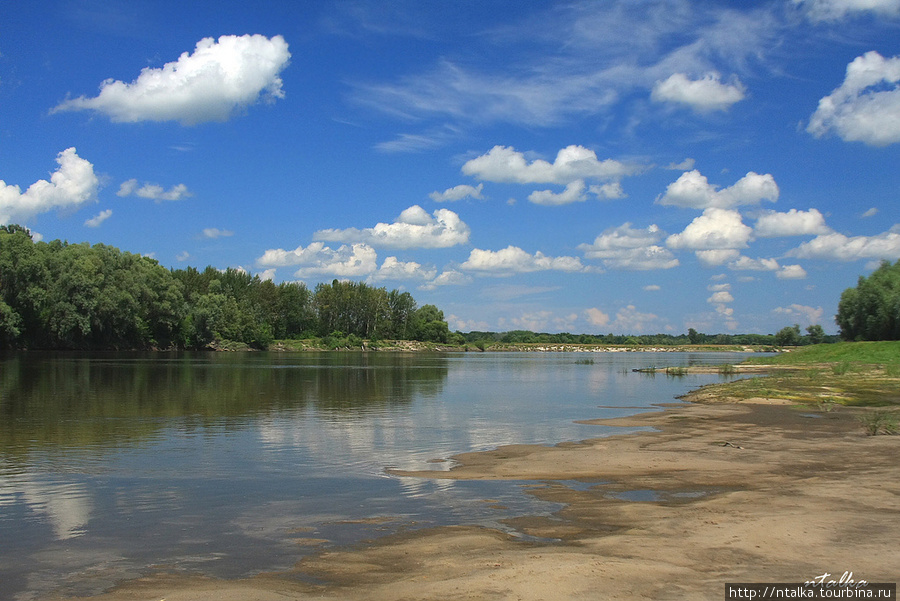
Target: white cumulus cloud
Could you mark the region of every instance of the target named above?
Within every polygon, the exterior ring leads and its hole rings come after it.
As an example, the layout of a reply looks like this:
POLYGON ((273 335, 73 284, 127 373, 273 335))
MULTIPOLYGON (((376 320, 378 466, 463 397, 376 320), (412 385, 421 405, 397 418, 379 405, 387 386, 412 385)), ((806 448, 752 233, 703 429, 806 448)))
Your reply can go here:
POLYGON ((582 202, 588 199, 585 193, 586 184, 583 180, 575 180, 567 185, 562 193, 555 193, 551 190, 535 191, 528 196, 528 200, 535 204, 550 206, 569 204, 576 202, 582 202))
POLYGON ((745 98, 744 87, 739 80, 735 77, 731 83, 722 83, 719 74, 713 72, 695 80, 682 73, 675 73, 665 80, 656 82, 651 93, 651 99, 657 102, 667 102, 687 105, 697 112, 723 111, 745 98))
POLYGON ((461 169, 463 173, 485 181, 526 184, 533 183, 549 183, 567 185, 577 180, 591 179, 614 180, 638 172, 637 168, 612 159, 598 160, 596 152, 581 146, 571 145, 560 150, 553 164, 540 158, 529 162, 525 155, 511 147, 495 146, 488 153, 466 162, 461 169))
POLYGON ((465 285, 471 283, 472 279, 470 276, 454 269, 449 269, 444 271, 430 282, 428 282, 419 287, 419 289, 426 290, 433 290, 441 286, 448 286, 465 285))
POLYGON ((507 248, 496 251, 477 249, 472 250, 468 259, 460 265, 460 269, 501 275, 550 270, 569 272, 585 271, 585 267, 577 257, 562 256, 558 257, 552 257, 545 255, 539 251, 532 255, 526 251, 516 246, 508 246, 507 248))
POLYGON ((353 277, 368 276, 376 270, 377 266, 376 262, 377 256, 374 249, 364 244, 344 245, 335 250, 319 242, 315 242, 306 247, 300 246, 293 250, 275 249, 268 249, 256 262, 257 266, 274 268, 289 266, 303 266, 295 273, 295 277, 305 277, 317 275, 333 275, 343 277, 353 277))
MULTIPOLYGON (((294 277, 301 278, 326 275, 347 278, 368 276, 377 269, 375 249, 364 244, 355 244, 351 246, 343 245, 335 251, 328 247, 320 248, 315 254, 307 253, 308 259, 300 264, 303 266, 294 273, 294 277)), ((316 244, 312 243, 310 249, 316 244)))
POLYGON ((734 297, 729 291, 725 290, 721 290, 713 293, 707 300, 707 302, 712 304, 725 303, 730 303, 734 301, 734 297))
POLYGON ((741 256, 736 260, 728 264, 728 268, 738 271, 744 270, 757 271, 774 271, 779 269, 779 264, 777 260, 772 258, 765 258, 753 259, 745 256, 741 256))
POLYGON ((193 53, 184 53, 175 61, 158 68, 145 68, 135 80, 130 83, 109 79, 103 82, 96 97, 88 98, 83 96, 61 102, 53 111, 93 110, 105 114, 114 122, 175 121, 188 125, 214 121, 226 121, 237 112, 263 99, 270 101, 284 97, 280 73, 288 64, 290 57, 287 44, 281 35, 270 38, 260 35, 226 35, 218 38, 204 38, 197 43, 193 53))
POLYGON ((803 267, 795 264, 796 265, 788 265, 782 266, 780 270, 776 273, 776 277, 780 279, 792 280, 793 279, 804 279, 807 277, 807 273, 803 267))
POLYGON ((749 172, 732 186, 719 190, 717 186, 711 184, 697 169, 684 173, 674 182, 668 186, 665 194, 657 199, 658 204, 688 208, 703 209, 712 207, 719 208, 731 208, 741 205, 757 204, 765 200, 775 202, 779 196, 779 189, 772 175, 749 172))
POLYGON ((348 243, 362 243, 373 246, 404 249, 413 248, 445 248, 468 242, 470 231, 469 226, 459 218, 458 214, 447 209, 439 209, 430 215, 418 205, 413 205, 401 213, 393 224, 379 223, 371 228, 326 229, 315 232, 314 239, 321 241, 334 241, 348 243))
POLYGON ((469 197, 477 199, 483 199, 482 191, 484 186, 481 184, 474 186, 463 184, 447 189, 443 192, 431 192, 428 197, 437 202, 457 201, 469 197))
POLYGON ((695 250, 721 250, 743 248, 747 246, 752 234, 752 228, 743 224, 741 216, 737 211, 715 208, 707 208, 702 215, 696 218, 680 233, 669 236, 666 242, 669 248, 695 250))
POLYGON ((700 262, 706 267, 718 266, 730 261, 738 259, 740 255, 739 251, 735 249, 712 249, 710 250, 696 250, 695 254, 700 262))
POLYGON ((610 320, 610 315, 597 308, 590 308, 585 311, 586 320, 592 325, 597 326, 605 326, 609 324, 610 320))
POLYGON ((893 260, 900 259, 900 226, 895 225, 891 230, 872 236, 858 236, 850 237, 836 232, 820 235, 788 252, 788 256, 799 258, 850 261, 862 259, 884 259, 893 260))
POLYGON ((812 208, 808 211, 799 211, 791 208, 788 212, 767 212, 761 215, 757 220, 754 230, 755 235, 762 238, 773 237, 781 237, 803 235, 815 235, 827 233, 831 230, 826 224, 824 217, 817 209, 812 208))
POLYGON ((584 254, 586 258, 601 260, 606 267, 614 269, 644 270, 673 268, 679 265, 679 260, 668 250, 658 245, 663 234, 655 224, 643 229, 632 228, 630 223, 626 223, 621 226, 607 229, 598 236, 592 244, 583 244, 578 247, 584 254))
POLYGON ((371 278, 373 281, 392 280, 433 280, 437 273, 435 268, 431 267, 425 267, 419 263, 414 261, 406 262, 400 261, 396 256, 389 256, 384 260, 376 273, 372 274, 371 278))
POLYGON ((822 307, 814 307, 802 305, 795 303, 785 307, 778 307, 772 310, 773 313, 795 317, 800 316, 809 324, 819 324, 824 315, 824 311, 822 307))
POLYGON ((829 95, 821 99, 807 127, 807 131, 816 137, 821 137, 832 131, 845 141, 858 141, 873 146, 886 146, 900 141, 900 56, 886 58, 873 50, 851 61, 847 68, 844 82, 829 95))
POLYGON ((50 181, 40 180, 34 183, 23 193, 18 185, 9 185, 0 179, 0 224, 26 220, 36 215, 56 209, 74 208, 96 200, 100 182, 90 162, 78 156, 76 149, 72 147, 60 152, 55 160, 60 167, 50 175, 50 181))

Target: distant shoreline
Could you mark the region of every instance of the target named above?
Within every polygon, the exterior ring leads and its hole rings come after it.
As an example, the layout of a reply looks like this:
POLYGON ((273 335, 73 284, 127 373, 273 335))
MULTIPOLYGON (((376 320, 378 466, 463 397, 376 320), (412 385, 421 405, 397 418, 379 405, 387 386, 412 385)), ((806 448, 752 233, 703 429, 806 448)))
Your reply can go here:
MULTIPOLYGON (((360 347, 329 349, 319 347, 306 340, 292 340, 288 341, 276 341, 266 350, 278 352, 335 351, 410 352, 555 352, 586 353, 660 352, 723 352, 736 353, 779 352, 784 349, 769 346, 727 345, 623 345, 561 343, 495 343, 485 344, 483 350, 478 344, 452 345, 431 342, 409 341, 390 341, 366 342, 360 347)), ((216 350, 246 350, 221 348, 216 350)))

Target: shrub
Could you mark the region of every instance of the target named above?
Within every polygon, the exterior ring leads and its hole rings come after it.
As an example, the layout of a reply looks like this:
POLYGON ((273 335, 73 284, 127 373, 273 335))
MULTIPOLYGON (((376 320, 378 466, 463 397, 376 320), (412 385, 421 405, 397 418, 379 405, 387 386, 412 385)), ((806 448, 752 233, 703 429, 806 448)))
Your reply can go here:
POLYGON ((875 411, 858 417, 858 419, 863 426, 867 435, 872 436, 880 434, 878 433, 892 435, 897 434, 900 427, 900 422, 896 413, 885 411, 875 411))

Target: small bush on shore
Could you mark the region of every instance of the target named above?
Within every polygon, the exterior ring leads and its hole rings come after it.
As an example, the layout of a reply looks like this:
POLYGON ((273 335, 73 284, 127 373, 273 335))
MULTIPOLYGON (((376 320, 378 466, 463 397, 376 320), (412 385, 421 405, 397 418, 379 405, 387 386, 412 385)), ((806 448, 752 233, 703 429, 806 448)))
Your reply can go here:
POLYGON ((875 411, 857 417, 865 430, 867 435, 872 436, 880 434, 895 435, 900 431, 900 421, 897 414, 893 412, 883 411, 875 411))

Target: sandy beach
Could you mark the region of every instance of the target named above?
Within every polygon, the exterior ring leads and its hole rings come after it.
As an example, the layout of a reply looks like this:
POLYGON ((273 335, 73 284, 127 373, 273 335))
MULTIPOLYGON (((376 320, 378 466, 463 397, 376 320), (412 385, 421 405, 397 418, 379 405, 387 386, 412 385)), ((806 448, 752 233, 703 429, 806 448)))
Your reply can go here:
POLYGON ((279 600, 413 600, 487 599, 510 600, 616 599, 724 599, 727 582, 802 582, 827 573, 836 578, 849 571, 856 580, 896 583, 900 579, 897 546, 900 535, 900 436, 866 436, 855 417, 861 410, 842 408, 827 412, 796 408, 773 399, 729 404, 705 397, 701 389, 689 404, 671 404, 656 412, 601 422, 612 425, 653 427, 652 431, 553 446, 513 446, 455 457, 458 466, 447 472, 397 472, 402 477, 533 480, 529 494, 566 504, 560 512, 550 517, 519 518, 509 525, 531 537, 527 542, 496 530, 464 526, 415 531, 347 549, 327 550, 301 561, 294 570, 237 581, 221 581, 164 574, 124 583, 96 601, 279 600))

